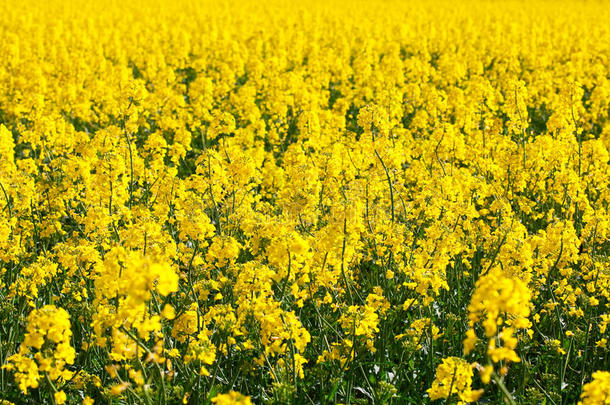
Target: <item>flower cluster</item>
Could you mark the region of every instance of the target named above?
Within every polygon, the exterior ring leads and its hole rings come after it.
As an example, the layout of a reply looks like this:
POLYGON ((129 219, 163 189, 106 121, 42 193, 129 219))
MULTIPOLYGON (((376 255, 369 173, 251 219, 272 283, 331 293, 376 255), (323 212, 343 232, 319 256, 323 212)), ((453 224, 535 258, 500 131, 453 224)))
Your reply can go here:
POLYGON ((600 371, 593 373, 593 380, 583 386, 582 401, 578 404, 587 405, 605 405, 610 404, 610 372, 600 371))
POLYGON ((442 360, 441 364, 437 367, 435 380, 433 382, 431 387, 427 391, 431 400, 442 399, 442 398, 449 399, 453 394, 457 395, 459 399, 458 404, 464 404, 477 401, 483 392, 483 390, 472 391, 471 387, 473 378, 473 373, 472 366, 461 358, 449 357, 442 360))
POLYGON ((46 378, 55 391, 54 398, 57 404, 65 403, 66 395, 63 391, 56 391, 56 385, 62 385, 73 377, 73 372, 66 367, 74 363, 76 352, 70 343, 72 334, 69 314, 63 309, 49 304, 40 309, 35 309, 28 315, 26 334, 18 352, 7 359, 8 363, 3 368, 14 371, 19 387, 24 394, 31 388, 35 389, 39 387, 42 378, 46 378))
POLYGON ((4 0, 0 6, 0 260, 0 398, 13 403, 320 403, 395 403, 462 402, 569 403, 603 400, 604 372, 608 371, 610 310, 610 8, 602 2, 542 1, 304 0, 293 5, 285 1, 98 0, 4 0))

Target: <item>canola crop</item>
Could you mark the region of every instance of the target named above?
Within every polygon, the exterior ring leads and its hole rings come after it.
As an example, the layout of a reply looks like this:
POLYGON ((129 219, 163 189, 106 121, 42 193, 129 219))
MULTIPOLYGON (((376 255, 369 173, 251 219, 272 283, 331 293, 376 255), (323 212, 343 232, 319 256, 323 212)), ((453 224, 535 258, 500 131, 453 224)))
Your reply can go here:
POLYGON ((306 0, 302 1, 76 0, 8 0, 0 3, 0 250, 0 404, 442 404, 610 404, 610 258, 610 6, 605 1, 490 1, 306 0))

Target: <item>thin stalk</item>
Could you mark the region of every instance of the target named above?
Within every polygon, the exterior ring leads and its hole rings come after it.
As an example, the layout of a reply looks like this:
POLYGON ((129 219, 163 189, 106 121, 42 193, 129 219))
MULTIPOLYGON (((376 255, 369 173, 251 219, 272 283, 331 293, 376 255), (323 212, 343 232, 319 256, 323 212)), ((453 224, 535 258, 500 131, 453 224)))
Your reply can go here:
POLYGON ((375 153, 378 158, 380 161, 385 172, 389 187, 390 196, 391 208, 391 216, 392 222, 395 222, 395 216, 394 199, 393 188, 389 172, 384 162, 379 154, 375 148, 375 153))
POLYGON ((498 386, 506 399, 509 403, 511 405, 517 405, 514 399, 503 382, 502 379, 497 376, 495 372, 491 374, 494 381, 498 386))

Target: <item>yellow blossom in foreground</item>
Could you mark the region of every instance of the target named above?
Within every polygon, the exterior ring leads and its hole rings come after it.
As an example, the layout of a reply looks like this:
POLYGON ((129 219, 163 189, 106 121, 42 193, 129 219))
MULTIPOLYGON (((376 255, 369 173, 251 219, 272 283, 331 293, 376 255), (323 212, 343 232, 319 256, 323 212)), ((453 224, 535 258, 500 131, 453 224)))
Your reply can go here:
MULTIPOLYGON (((232 389, 275 403, 388 403, 473 401, 479 393, 471 385, 495 383, 481 395, 480 403, 538 403, 563 398, 604 399, 600 374, 583 390, 594 370, 607 370, 610 279, 610 8, 605 1, 557 0, 433 0, 232 0, 5 0, 0 2, 0 261, 0 397, 12 402, 39 402, 202 403, 232 389)), ((215 401, 238 401, 236 392, 215 401)))
MULTIPOLYGON (((37 388, 43 374, 58 384, 70 379, 74 374, 65 367, 74 363, 75 355, 75 350, 70 344, 72 334, 69 315, 63 308, 57 308, 51 304, 39 309, 34 309, 28 317, 27 331, 18 353, 8 358, 8 363, 3 368, 15 371, 15 377, 19 384, 21 390, 26 393, 28 388, 37 388)), ((65 393, 59 392, 59 399, 65 398, 65 393)))
POLYGON ((514 327, 520 329, 529 327, 530 323, 528 319, 530 312, 530 305, 531 293, 526 283, 516 278, 506 276, 500 269, 494 268, 487 274, 479 278, 468 308, 469 313, 468 317, 471 327, 477 322, 481 321, 485 329, 485 334, 489 338, 496 334, 500 316, 506 316, 505 322, 514 327))
POLYGON ((61 405, 64 404, 67 398, 67 397, 64 391, 59 391, 54 394, 54 398, 57 405, 61 405))
POLYGON ((252 403, 249 396, 245 396, 235 391, 230 391, 229 393, 216 395, 211 401, 212 403, 220 405, 251 405, 252 403))
POLYGON ((592 374, 593 380, 583 386, 583 391, 581 397, 582 401, 578 404, 587 405, 605 405, 610 404, 610 372, 604 371, 598 371, 592 374))
POLYGON ((449 357, 442 360, 441 364, 437 367, 435 380, 433 381, 432 385, 427 391, 431 400, 446 398, 447 399, 456 394, 459 399, 458 403, 463 404, 474 402, 481 396, 484 390, 479 390, 473 391, 471 388, 473 375, 473 369, 471 365, 461 358, 449 357))

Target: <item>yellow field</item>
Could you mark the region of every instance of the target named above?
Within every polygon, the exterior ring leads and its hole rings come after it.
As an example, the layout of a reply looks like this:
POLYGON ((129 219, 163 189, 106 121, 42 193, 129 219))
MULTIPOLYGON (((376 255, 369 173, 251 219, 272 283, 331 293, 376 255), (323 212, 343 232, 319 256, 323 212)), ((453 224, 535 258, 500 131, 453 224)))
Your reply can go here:
POLYGON ((441 404, 610 404, 610 209, 610 3, 599 1, 414 1, 382 0, 226 1, 4 0, 0 7, 0 404, 306 404, 310 403, 441 404))

